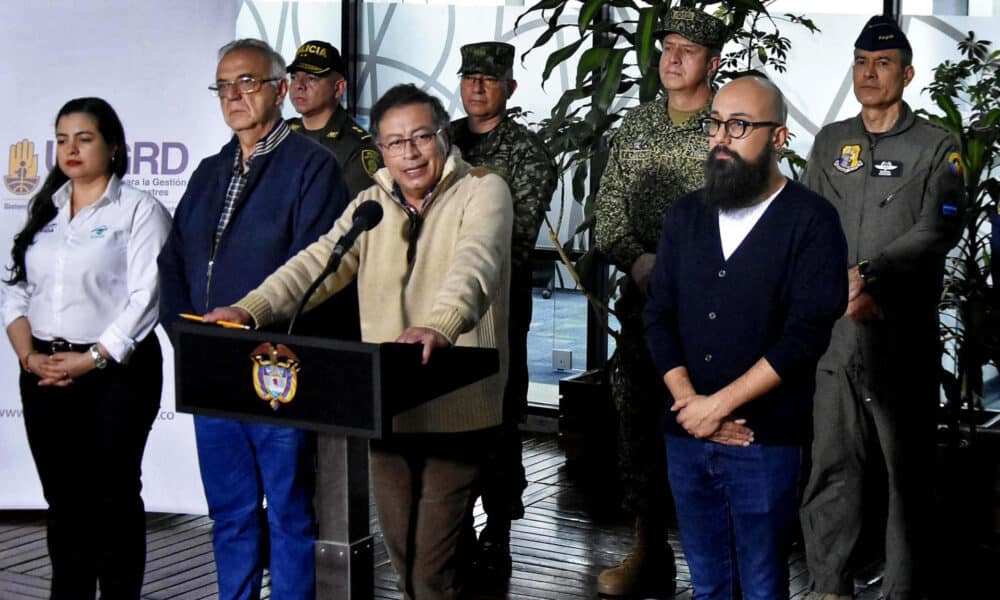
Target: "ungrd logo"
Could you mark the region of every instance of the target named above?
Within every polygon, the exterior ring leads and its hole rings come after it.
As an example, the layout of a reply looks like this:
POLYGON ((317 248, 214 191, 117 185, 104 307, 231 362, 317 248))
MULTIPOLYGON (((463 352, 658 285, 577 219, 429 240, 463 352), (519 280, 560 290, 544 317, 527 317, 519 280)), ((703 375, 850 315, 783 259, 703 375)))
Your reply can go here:
POLYGON ((4 184, 9 191, 16 195, 27 195, 34 191, 39 181, 38 172, 38 156, 35 152, 34 143, 26 138, 10 146, 8 174, 4 178, 4 184))

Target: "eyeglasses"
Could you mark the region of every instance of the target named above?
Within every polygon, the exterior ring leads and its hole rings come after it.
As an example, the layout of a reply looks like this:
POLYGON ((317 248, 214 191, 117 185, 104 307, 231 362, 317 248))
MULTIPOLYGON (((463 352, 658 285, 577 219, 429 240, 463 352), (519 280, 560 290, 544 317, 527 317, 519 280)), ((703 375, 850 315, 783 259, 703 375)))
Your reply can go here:
POLYGON ((412 143, 419 151, 422 151, 431 145, 442 130, 440 128, 432 133, 424 133, 416 134, 408 138, 400 138, 385 142, 377 142, 377 145, 384 150, 391 156, 396 157, 402 156, 405 152, 408 144, 412 143))
POLYGON ((724 126, 726 135, 734 139, 740 139, 750 134, 753 129, 760 127, 781 127, 782 123, 764 121, 758 122, 752 122, 739 119, 731 119, 723 121, 710 117, 706 117, 701 120, 701 128, 703 133, 708 136, 714 136, 719 132, 720 128, 724 126))
POLYGON ((480 84, 484 87, 490 88, 494 88, 507 81, 506 79, 498 78, 494 76, 482 75, 462 75, 461 79, 463 83, 472 84, 480 84))
POLYGON ((250 94, 258 92, 263 84, 279 81, 284 78, 279 77, 275 78, 259 79, 252 76, 242 76, 233 81, 217 81, 215 84, 208 87, 209 91, 215 96, 220 97, 228 97, 233 89, 238 90, 240 94, 250 94))

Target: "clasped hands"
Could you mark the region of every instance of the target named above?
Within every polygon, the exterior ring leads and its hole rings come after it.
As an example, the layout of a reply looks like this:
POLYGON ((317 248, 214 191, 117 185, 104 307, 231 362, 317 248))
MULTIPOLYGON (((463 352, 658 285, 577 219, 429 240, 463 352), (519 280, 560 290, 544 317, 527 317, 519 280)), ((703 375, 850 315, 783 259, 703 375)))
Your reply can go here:
POLYGON ((735 419, 724 412, 720 399, 714 395, 708 396, 692 394, 675 400, 670 410, 675 413, 677 422, 693 437, 726 445, 749 446, 754 440, 753 431, 746 424, 746 419, 735 419))
POLYGON ((875 299, 865 288, 865 283, 860 274, 858 266, 853 266, 848 271, 848 281, 849 285, 848 304, 844 315, 856 322, 861 323, 881 317, 881 310, 875 299))
POLYGON ((73 380, 87 373, 95 368, 94 361, 89 352, 61 352, 49 355, 31 351, 24 360, 24 369, 39 377, 38 385, 45 386, 65 387, 71 384, 73 380))

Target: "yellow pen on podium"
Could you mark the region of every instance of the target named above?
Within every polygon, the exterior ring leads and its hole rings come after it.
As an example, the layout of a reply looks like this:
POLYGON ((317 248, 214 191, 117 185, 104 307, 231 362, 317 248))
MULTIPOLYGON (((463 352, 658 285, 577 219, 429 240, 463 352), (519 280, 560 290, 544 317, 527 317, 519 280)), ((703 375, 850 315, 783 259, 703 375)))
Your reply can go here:
MULTIPOLYGON (((214 324, 225 328, 251 330, 250 326, 234 322, 221 320, 208 324, 214 324)), ((184 313, 179 313, 179 316, 185 319, 200 322, 205 322, 203 317, 199 315, 184 313)))

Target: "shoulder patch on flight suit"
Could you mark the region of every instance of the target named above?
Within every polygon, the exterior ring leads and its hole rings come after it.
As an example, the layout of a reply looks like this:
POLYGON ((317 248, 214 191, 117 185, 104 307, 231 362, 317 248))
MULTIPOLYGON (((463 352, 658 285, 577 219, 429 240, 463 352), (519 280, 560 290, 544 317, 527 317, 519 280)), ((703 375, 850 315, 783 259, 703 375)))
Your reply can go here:
POLYGON ((963 178, 964 170, 961 157, 958 152, 951 152, 947 158, 949 165, 949 169, 952 174, 963 178))
POLYGON ((849 144, 842 147, 840 155, 833 163, 834 168, 840 172, 846 174, 859 170, 865 165, 864 161, 860 159, 861 147, 859 144, 849 144))
POLYGON ((375 150, 363 149, 361 152, 361 159, 363 167, 367 174, 371 177, 379 170, 378 154, 375 150))
POLYGON ((332 139, 337 139, 339 136, 339 130, 337 131, 332 131, 327 133, 325 137, 332 139))

